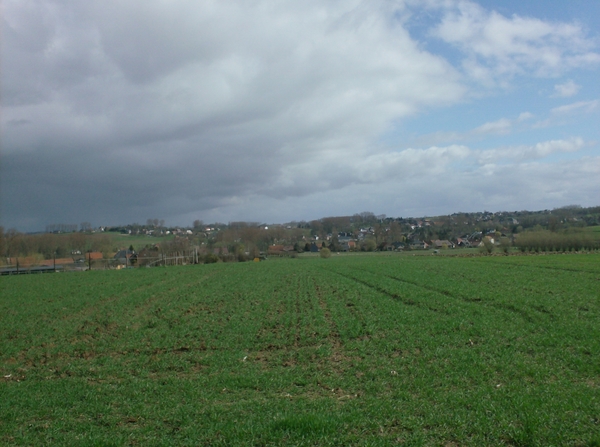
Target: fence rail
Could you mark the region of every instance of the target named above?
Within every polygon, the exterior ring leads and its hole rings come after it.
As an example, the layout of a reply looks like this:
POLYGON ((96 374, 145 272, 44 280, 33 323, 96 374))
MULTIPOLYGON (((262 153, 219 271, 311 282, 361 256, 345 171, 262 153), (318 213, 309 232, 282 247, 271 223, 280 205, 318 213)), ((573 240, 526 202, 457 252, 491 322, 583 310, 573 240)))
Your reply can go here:
POLYGON ((112 258, 108 259, 81 259, 68 263, 53 264, 52 260, 33 264, 21 264, 19 263, 0 266, 0 275, 13 275, 39 273, 50 273, 64 271, 108 270, 113 270, 125 268, 133 268, 167 266, 184 265, 198 263, 200 259, 199 255, 195 252, 188 253, 166 254, 153 257, 139 257, 132 259, 127 259, 123 258, 117 259, 112 258))

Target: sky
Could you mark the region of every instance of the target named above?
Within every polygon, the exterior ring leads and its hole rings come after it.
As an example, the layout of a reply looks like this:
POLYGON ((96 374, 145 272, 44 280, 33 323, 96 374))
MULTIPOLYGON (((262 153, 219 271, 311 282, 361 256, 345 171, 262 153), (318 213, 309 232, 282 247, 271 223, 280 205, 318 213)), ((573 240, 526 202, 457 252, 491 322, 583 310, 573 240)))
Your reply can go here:
POLYGON ((252 221, 279 223, 369 212, 396 217, 436 216, 455 212, 541 210, 569 205, 600 206, 600 2, 587 0, 311 0, 299 1, 227 0, 85 0, 3 0, 1 8, 1 82, 0 225, 22 231, 43 231, 48 224, 91 222, 94 227, 164 219, 167 225, 190 226, 196 218, 208 222, 252 221))

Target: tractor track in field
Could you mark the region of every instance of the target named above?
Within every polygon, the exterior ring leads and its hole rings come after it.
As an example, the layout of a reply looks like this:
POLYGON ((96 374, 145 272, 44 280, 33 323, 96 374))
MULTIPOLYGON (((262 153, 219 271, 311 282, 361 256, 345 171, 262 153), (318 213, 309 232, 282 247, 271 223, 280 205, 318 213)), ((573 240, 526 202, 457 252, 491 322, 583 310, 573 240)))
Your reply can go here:
POLYGON ((327 340, 331 346, 331 354, 329 358, 329 362, 325 363, 326 364, 333 365, 333 369, 340 373, 344 372, 342 365, 351 359, 344 350, 344 348, 338 328, 337 324, 335 323, 321 289, 314 278, 312 278, 314 286, 318 299, 319 306, 323 312, 327 323, 331 329, 329 334, 327 336, 327 340))
MULTIPOLYGON (((526 311, 509 304, 490 302, 486 302, 479 298, 471 298, 460 294, 452 293, 446 290, 440 290, 433 287, 417 283, 417 282, 395 277, 390 275, 381 274, 390 279, 440 294, 441 295, 461 300, 470 304, 477 304, 497 309, 503 311, 508 311, 518 315, 526 321, 531 323, 535 321, 530 314, 526 311)), ((392 293, 384 289, 352 276, 329 270, 330 271, 364 285, 405 304, 425 308, 434 312, 440 312, 439 309, 419 303, 413 300, 407 299, 403 299, 400 295, 392 293)), ((533 309, 540 313, 552 317, 547 310, 533 309)), ((375 272, 364 270, 370 273, 375 272)), ((354 269, 358 271, 362 270, 354 269)))
MULTIPOLYGON (((516 267, 522 267, 536 269, 544 269, 549 270, 562 271, 570 273, 585 273, 595 275, 600 275, 600 271, 586 270, 578 269, 574 268, 558 267, 539 265, 524 264, 513 262, 499 262, 495 260, 489 260, 485 263, 492 263, 498 265, 508 265, 516 267)), ((481 263, 481 260, 475 260, 475 262, 481 263)))
MULTIPOLYGON (((473 298, 465 296, 461 294, 451 292, 446 290, 442 290, 429 286, 417 283, 417 282, 395 277, 390 275, 382 275, 393 280, 411 285, 449 297, 461 300, 464 302, 469 303, 480 304, 484 306, 487 306, 502 310, 507 310, 520 316, 526 321, 531 323, 535 320, 523 309, 519 309, 514 306, 502 303, 485 302, 480 298, 473 298)), ((545 310, 535 309, 539 312, 547 314, 549 312, 545 310)))
POLYGON ((362 280, 350 275, 345 274, 332 270, 327 270, 332 273, 333 273, 363 285, 376 291, 408 306, 412 306, 424 308, 434 312, 438 312, 439 310, 435 308, 431 307, 407 298, 403 297, 399 294, 393 293, 383 288, 370 283, 366 281, 362 280))
POLYGON ((300 344, 302 327, 301 329, 301 314, 302 316, 301 295, 300 290, 301 289, 297 288, 294 303, 295 316, 294 314, 295 320, 293 326, 293 342, 294 348, 298 349, 300 344))
POLYGON ((314 278, 312 278, 313 284, 317 295, 319 306, 321 309, 327 323, 330 328, 330 332, 327 338, 331 342, 339 345, 339 341, 340 337, 339 332, 337 325, 333 319, 330 311, 324 298, 320 287, 314 278))

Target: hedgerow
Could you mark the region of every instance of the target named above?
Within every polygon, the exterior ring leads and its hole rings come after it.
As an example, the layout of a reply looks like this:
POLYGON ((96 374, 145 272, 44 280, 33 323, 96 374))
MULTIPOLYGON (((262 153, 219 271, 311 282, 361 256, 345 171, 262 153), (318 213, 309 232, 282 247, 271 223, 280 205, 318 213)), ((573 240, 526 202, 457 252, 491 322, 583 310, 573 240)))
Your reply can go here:
POLYGON ((535 232, 527 232, 519 234, 515 241, 514 245, 522 252, 568 252, 585 250, 587 251, 598 250, 600 247, 600 241, 594 239, 590 234, 584 233, 556 233, 548 231, 537 231, 535 232))

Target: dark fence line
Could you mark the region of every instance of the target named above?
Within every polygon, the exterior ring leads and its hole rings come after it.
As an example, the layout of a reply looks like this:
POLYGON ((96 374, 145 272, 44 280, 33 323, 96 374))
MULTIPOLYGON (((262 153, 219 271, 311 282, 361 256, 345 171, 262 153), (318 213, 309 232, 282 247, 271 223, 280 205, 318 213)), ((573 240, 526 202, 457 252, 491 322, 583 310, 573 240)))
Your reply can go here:
POLYGON ((11 264, 0 267, 0 275, 12 275, 38 273, 48 273, 72 271, 103 270, 114 270, 126 268, 185 265, 204 262, 204 255, 192 251, 190 252, 180 252, 165 254, 161 254, 151 257, 145 256, 141 257, 98 259, 82 258, 69 263, 64 263, 49 265, 52 260, 37 264, 11 264))
POLYGON ((44 273, 52 273, 57 272, 62 270, 63 266, 21 266, 8 266, 0 268, 0 275, 4 276, 9 275, 31 274, 44 273))

